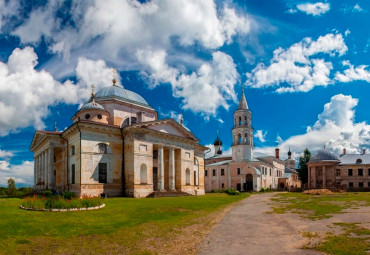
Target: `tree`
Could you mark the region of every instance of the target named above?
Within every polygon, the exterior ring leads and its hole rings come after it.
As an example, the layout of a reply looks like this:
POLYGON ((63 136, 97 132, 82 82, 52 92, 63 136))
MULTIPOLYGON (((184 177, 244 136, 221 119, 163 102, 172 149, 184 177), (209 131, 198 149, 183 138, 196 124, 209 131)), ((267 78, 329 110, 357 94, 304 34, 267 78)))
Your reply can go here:
POLYGON ((15 184, 15 180, 13 178, 9 178, 8 181, 8 188, 7 195, 10 196, 15 196, 17 193, 17 189, 15 184))
POLYGON ((300 156, 299 161, 298 168, 299 166, 298 173, 299 177, 303 184, 307 183, 308 181, 308 168, 307 164, 309 161, 311 157, 311 155, 310 151, 306 148, 304 151, 304 155, 302 156, 300 156))

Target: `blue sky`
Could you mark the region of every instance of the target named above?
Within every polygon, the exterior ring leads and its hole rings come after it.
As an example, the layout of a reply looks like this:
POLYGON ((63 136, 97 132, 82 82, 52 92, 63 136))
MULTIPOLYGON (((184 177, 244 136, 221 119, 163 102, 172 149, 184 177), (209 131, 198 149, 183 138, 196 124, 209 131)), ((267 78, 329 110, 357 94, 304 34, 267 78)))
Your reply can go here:
POLYGON ((369 101, 370 89, 370 56, 369 1, 270 1, 266 0, 230 1, 197 0, 109 1, 0 1, 0 116, 0 185, 4 185, 8 177, 14 177, 20 185, 32 185, 33 155, 28 149, 35 129, 53 130, 55 120, 60 131, 72 124, 71 118, 82 103, 88 99, 92 82, 97 89, 111 85, 112 68, 117 68, 122 86, 142 95, 159 114, 160 118, 178 118, 182 113, 186 126, 200 139, 200 143, 207 146, 213 143, 218 128, 226 153, 230 151, 233 114, 239 100, 242 86, 244 84, 247 101, 252 114, 252 124, 255 130, 254 142, 257 150, 272 154, 275 147, 279 147, 284 158, 290 146, 296 158, 307 146, 312 152, 325 145, 339 154, 345 146, 351 154, 370 147, 369 101))

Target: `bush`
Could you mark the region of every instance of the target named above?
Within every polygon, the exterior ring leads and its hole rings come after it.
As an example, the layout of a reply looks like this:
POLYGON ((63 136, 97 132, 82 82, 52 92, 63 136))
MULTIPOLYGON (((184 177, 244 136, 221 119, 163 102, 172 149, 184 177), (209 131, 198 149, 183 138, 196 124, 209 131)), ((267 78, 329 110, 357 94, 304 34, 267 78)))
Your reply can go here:
POLYGON ((53 195, 51 190, 45 190, 43 193, 44 196, 47 197, 51 197, 53 195))
POLYGON ((228 189, 226 189, 225 192, 226 194, 231 195, 240 195, 240 192, 237 190, 230 188, 228 189))
POLYGON ((265 189, 262 187, 260 190, 260 192, 265 192, 265 189))
POLYGON ((70 191, 66 191, 62 193, 62 196, 64 199, 71 200, 71 199, 76 197, 76 193, 70 191))
POLYGON ((81 199, 77 198, 72 198, 71 200, 67 200, 61 196, 49 196, 47 197, 34 195, 33 197, 27 197, 23 199, 22 204, 23 207, 33 209, 64 209, 81 208, 94 207, 102 205, 102 200, 98 197, 85 197, 81 199))

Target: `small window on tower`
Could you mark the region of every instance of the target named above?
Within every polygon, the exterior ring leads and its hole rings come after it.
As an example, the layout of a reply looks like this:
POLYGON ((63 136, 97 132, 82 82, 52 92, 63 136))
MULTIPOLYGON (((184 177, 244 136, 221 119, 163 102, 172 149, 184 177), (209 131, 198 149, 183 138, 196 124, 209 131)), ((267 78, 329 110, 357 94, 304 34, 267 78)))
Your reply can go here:
POLYGON ((240 175, 241 173, 241 169, 239 168, 237 168, 237 174, 240 175))
POLYGON ((102 119, 102 115, 98 114, 97 117, 98 119, 102 119))
POLYGON ((86 114, 85 117, 85 119, 89 119, 90 118, 90 114, 86 114))

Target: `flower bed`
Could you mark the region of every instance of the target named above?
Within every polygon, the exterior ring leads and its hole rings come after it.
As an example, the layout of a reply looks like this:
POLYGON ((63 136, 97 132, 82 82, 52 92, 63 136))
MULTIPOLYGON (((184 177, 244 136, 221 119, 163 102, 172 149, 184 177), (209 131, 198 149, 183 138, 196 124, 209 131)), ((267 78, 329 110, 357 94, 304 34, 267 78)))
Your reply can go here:
POLYGON ((28 197, 24 198, 20 207, 23 209, 31 210, 46 211, 66 211, 89 210, 98 209, 106 206, 102 202, 101 198, 97 197, 87 197, 79 198, 71 197, 69 200, 59 195, 57 196, 45 196, 35 195, 32 197, 28 197))

